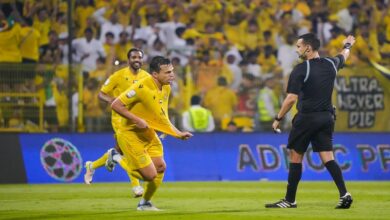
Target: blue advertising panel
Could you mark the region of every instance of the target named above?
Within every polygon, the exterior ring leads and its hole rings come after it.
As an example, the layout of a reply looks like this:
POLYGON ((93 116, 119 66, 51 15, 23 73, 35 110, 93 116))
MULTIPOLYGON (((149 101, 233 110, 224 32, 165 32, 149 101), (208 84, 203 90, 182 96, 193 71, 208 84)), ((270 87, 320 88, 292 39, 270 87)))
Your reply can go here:
MULTIPOLYGON (((167 170, 165 181, 245 180, 286 180, 288 168, 287 134, 260 134, 215 133, 211 134, 196 134, 191 140, 183 141, 168 136, 163 141, 167 170)), ((27 176, 29 183, 82 182, 85 170, 81 167, 86 161, 97 159, 115 143, 112 134, 106 133, 102 134, 20 134, 20 139, 27 176)), ((336 159, 342 169, 346 180, 390 180, 390 134, 384 133, 343 133, 334 135, 334 151, 336 159)), ((304 160, 303 180, 330 180, 331 178, 322 164, 320 158, 309 148, 304 160)), ((94 182, 123 181, 128 181, 127 175, 118 165, 115 170, 111 173, 102 168, 97 170, 94 176, 94 182)))

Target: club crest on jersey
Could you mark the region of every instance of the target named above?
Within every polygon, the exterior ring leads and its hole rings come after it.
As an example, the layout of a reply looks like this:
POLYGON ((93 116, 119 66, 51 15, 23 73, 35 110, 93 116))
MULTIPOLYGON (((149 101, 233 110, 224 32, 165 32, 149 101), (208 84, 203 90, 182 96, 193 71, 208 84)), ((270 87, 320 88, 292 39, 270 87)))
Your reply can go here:
POLYGON ((111 79, 107 79, 104 84, 105 86, 109 84, 110 80, 111 79))
POLYGON ((135 96, 136 94, 137 93, 133 90, 130 90, 126 95, 127 98, 131 98, 135 96))

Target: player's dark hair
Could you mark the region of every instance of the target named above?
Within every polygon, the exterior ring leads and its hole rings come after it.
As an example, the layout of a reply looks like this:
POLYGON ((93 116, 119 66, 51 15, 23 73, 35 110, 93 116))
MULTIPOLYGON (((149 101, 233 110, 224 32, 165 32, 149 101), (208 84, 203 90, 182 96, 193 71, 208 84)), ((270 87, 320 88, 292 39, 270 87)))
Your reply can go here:
POLYGON ((159 72, 161 69, 161 65, 167 65, 171 64, 171 61, 168 59, 164 57, 160 56, 154 56, 151 61, 149 66, 150 72, 151 73, 155 72, 159 72))
POLYGON ((304 34, 298 37, 298 39, 302 39, 304 44, 309 45, 311 46, 314 51, 318 51, 320 47, 320 41, 316 36, 315 34, 311 33, 306 33, 308 34, 304 34))
POLYGON ((128 60, 129 59, 131 55, 132 52, 141 52, 142 58, 144 56, 144 52, 140 49, 136 48, 132 48, 128 51, 127 56, 128 60))

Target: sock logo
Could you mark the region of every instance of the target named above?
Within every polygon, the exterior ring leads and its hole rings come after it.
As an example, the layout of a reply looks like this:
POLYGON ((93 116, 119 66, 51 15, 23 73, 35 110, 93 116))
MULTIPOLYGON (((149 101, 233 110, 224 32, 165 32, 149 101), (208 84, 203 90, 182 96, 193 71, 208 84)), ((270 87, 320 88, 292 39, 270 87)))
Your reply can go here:
POLYGON ((82 167, 82 159, 80 154, 76 147, 70 142, 60 138, 55 138, 46 142, 42 148, 40 154, 41 163, 45 170, 50 176, 59 181, 65 182, 69 182, 73 180, 78 177, 81 171, 82 167))

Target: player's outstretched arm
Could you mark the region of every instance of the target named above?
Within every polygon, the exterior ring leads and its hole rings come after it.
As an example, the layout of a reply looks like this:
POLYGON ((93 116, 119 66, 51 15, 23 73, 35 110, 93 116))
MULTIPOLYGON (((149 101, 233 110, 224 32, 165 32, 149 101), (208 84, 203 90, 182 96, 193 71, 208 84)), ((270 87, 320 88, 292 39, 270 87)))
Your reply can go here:
POLYGON ((178 129, 171 123, 171 126, 172 128, 180 139, 185 140, 186 140, 192 137, 193 135, 193 134, 187 131, 185 131, 183 132, 178 129))
POLYGON ((351 47, 352 47, 355 42, 355 40, 354 36, 350 35, 345 39, 343 41, 344 46, 343 49, 340 54, 343 55, 344 59, 345 62, 349 56, 351 47))
POLYGON ((135 123, 137 127, 143 129, 148 127, 148 125, 146 121, 139 117, 129 111, 119 98, 117 98, 112 102, 111 107, 112 109, 123 117, 130 120, 135 123))

